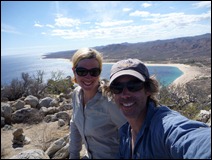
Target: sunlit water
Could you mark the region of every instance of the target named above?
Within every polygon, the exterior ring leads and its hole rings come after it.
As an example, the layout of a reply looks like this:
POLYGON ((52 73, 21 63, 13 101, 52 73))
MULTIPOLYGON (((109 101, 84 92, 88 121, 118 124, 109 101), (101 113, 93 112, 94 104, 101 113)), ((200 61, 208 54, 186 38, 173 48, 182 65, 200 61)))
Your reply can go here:
MULTIPOLYGON (((13 56, 15 55, 11 56, 1 56, 1 84, 8 84, 12 81, 11 80, 16 78, 21 79, 21 73, 23 72, 28 73, 32 76, 36 74, 38 70, 43 71, 44 71, 44 80, 46 81, 50 78, 52 77, 52 73, 54 72, 58 72, 58 71, 62 72, 62 77, 73 76, 72 69, 72 64, 70 60, 64 59, 42 59, 42 55, 21 55, 13 56)), ((177 67, 165 66, 147 66, 151 75, 155 74, 157 78, 163 85, 167 85, 166 86, 170 84, 177 78, 183 74, 181 70, 180 71, 177 67)), ((103 68, 101 76, 101 78, 104 78, 109 79, 110 71, 112 64, 103 64, 103 68)))

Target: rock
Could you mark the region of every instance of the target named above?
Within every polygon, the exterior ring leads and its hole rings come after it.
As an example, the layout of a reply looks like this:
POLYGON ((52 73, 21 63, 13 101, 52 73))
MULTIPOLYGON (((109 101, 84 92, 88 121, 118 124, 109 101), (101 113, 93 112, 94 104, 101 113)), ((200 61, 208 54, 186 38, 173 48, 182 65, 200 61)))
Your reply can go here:
POLYGON ((42 150, 38 149, 30 149, 32 150, 27 150, 20 153, 16 155, 11 157, 10 159, 50 159, 48 155, 42 150))

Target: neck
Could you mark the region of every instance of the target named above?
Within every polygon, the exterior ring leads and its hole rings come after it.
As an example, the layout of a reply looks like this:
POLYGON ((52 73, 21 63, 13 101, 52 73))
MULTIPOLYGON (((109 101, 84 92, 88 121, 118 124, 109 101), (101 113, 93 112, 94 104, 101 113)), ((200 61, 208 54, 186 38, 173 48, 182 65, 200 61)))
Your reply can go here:
POLYGON ((137 135, 139 132, 142 126, 146 116, 147 109, 145 107, 145 111, 144 109, 136 118, 133 118, 127 119, 131 127, 131 131, 133 132, 133 136, 137 136, 137 135))
POLYGON ((129 124, 130 122, 131 130, 131 138, 132 136, 131 140, 132 156, 133 154, 135 145, 137 136, 142 126, 143 122, 143 118, 141 119, 137 118, 139 119, 132 120, 128 120, 129 124))
POLYGON ((83 90, 83 105, 85 106, 86 103, 94 97, 97 92, 98 87, 97 89, 93 89, 88 91, 87 90, 83 90))

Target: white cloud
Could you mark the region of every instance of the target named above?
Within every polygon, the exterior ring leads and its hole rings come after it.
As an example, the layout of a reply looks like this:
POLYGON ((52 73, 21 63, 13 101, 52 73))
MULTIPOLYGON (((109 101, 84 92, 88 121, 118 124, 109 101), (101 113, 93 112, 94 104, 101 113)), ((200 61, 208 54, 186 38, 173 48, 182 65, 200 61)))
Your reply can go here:
POLYGON ((47 24, 45 25, 50 28, 55 28, 53 25, 47 24))
POLYGON ((201 8, 206 7, 207 8, 211 8, 211 1, 201 1, 203 2, 194 3, 193 6, 195 6, 197 8, 201 8))
POLYGON ((9 33, 16 34, 22 34, 20 32, 16 30, 16 28, 10 25, 5 24, 1 24, 1 32, 9 33))
POLYGON ((136 16, 147 17, 151 14, 149 12, 145 11, 137 11, 130 13, 129 16, 136 16))
MULTIPOLYGON (((199 27, 197 33, 201 34, 202 30, 206 30, 210 28, 199 24, 200 20, 209 20, 211 16, 210 17, 210 12, 204 14, 190 15, 186 14, 182 12, 171 13, 167 14, 153 13, 146 11, 141 11, 137 10, 128 14, 133 17, 142 18, 139 20, 130 20, 125 15, 126 20, 121 19, 114 21, 119 17, 114 17, 116 12, 113 10, 107 11, 103 10, 107 8, 102 4, 100 8, 97 7, 98 10, 94 10, 96 3, 92 9, 92 15, 97 15, 96 19, 84 19, 79 20, 63 16, 62 14, 57 16, 55 19, 55 25, 47 24, 45 26, 53 29, 47 32, 42 32, 42 34, 58 37, 62 39, 68 39, 72 40, 79 39, 85 40, 86 39, 94 39, 110 40, 114 41, 116 40, 125 41, 126 38, 133 41, 145 41, 153 39, 158 36, 160 38, 167 38, 171 36, 171 32, 177 32, 173 35, 177 36, 180 32, 183 36, 184 30, 190 33, 194 26, 199 27), (151 23, 142 23, 145 21, 149 21, 151 23), (136 24, 132 23, 136 22, 136 24)), ((115 11, 119 11, 130 12, 131 8, 126 7, 115 11)), ((147 7, 151 5, 143 3, 143 7, 147 7)))
POLYGON ((39 28, 45 27, 39 23, 39 21, 37 22, 36 20, 34 26, 35 27, 41 27, 39 28))
MULTIPOLYGON (((146 11, 137 10, 128 14, 133 17, 138 17, 143 18, 135 21, 137 22, 135 25, 133 20, 129 20, 125 15, 125 18, 128 20, 116 19, 119 18, 115 15, 122 10, 124 12, 128 12, 132 10, 132 8, 125 7, 119 10, 118 9, 114 10, 107 10, 109 5, 103 5, 106 3, 101 3, 101 7, 96 4, 92 3, 92 13, 93 17, 90 19, 81 19, 82 21, 78 19, 71 18, 67 16, 63 16, 62 14, 56 16, 54 25, 50 24, 46 24, 45 26, 53 29, 48 32, 42 32, 42 34, 58 37, 64 39, 68 39, 73 40, 80 39, 84 40, 89 39, 94 39, 111 40, 114 42, 119 40, 122 41, 126 39, 126 37, 129 41, 145 41, 153 39, 156 37, 163 39, 164 38, 173 37, 170 32, 177 32, 173 35, 178 36, 179 33, 183 35, 185 29, 188 34, 192 34, 190 30, 194 27, 193 26, 199 27, 196 32, 201 34, 202 30, 206 30, 211 27, 199 25, 199 21, 204 20, 209 20, 211 16, 210 17, 210 12, 204 14, 192 15, 188 15, 182 12, 171 13, 167 14, 153 13, 146 11), (142 23, 145 21, 153 22, 151 23, 142 23)), ((146 8, 152 6, 150 3, 143 3, 142 6, 146 8)), ((202 4, 198 3, 200 7, 204 5, 202 4)))
MULTIPOLYGON (((64 30, 60 29, 54 30, 51 33, 52 36, 56 36, 60 37, 64 39, 83 39, 83 40, 92 38, 93 39, 111 39, 113 42, 117 40, 123 41, 126 37, 129 41, 127 42, 134 41, 147 41, 153 39, 164 39, 175 36, 177 37, 191 35, 193 34, 192 30, 195 25, 196 29, 195 32, 198 34, 202 34, 206 29, 206 31, 210 29, 210 26, 205 26, 198 23, 199 21, 207 19, 207 21, 211 17, 209 12, 205 14, 195 15, 187 15, 183 13, 158 14, 152 14, 147 12, 145 19, 154 23, 149 24, 129 25, 133 22, 132 20, 120 21, 110 21, 98 23, 92 28, 87 28, 83 29, 77 28, 77 30, 67 30, 69 29, 64 30), (175 34, 171 33, 174 32, 175 34)), ((139 14, 142 18, 143 14, 140 13, 142 12, 138 12, 137 17, 139 14)))
POLYGON ((42 28, 43 26, 43 25, 36 23, 34 25, 35 27, 39 27, 42 28))
POLYGON ((80 24, 80 20, 76 19, 74 19, 63 17, 59 17, 55 19, 55 23, 56 21, 55 25, 59 27, 69 27, 78 26, 80 24))
POLYGON ((133 23, 133 21, 131 20, 127 20, 129 21, 111 21, 98 23, 94 23, 96 24, 103 27, 108 27, 121 25, 126 24, 133 23))
POLYGON ((145 8, 147 8, 151 6, 153 5, 149 3, 144 3, 141 5, 145 8))
POLYGON ((131 9, 132 8, 123 8, 123 12, 129 12, 131 9))
MULTIPOLYGON (((68 42, 68 46, 83 44, 78 42, 98 44, 103 43, 128 42, 138 42, 159 39, 179 37, 182 36, 202 34, 211 32, 211 13, 210 9, 211 5, 211 1, 196 1, 183 3, 170 3, 160 2, 156 3, 145 1, 141 2, 131 1, 126 2, 122 1, 93 1, 71 2, 54 1, 41 13, 42 10, 38 10, 39 14, 35 12, 26 12, 25 14, 28 18, 33 17, 37 19, 40 14, 44 15, 34 22, 29 20, 23 23, 22 19, 8 23, 14 25, 9 25, 1 24, 1 28, 2 34, 6 33, 21 34, 18 31, 19 28, 27 28, 23 33, 28 36, 33 36, 31 44, 44 43, 56 43, 59 45, 60 41, 64 44, 68 42), (35 33, 35 26, 41 37, 35 36, 31 33, 35 33), (150 10, 152 5, 158 5, 152 12, 150 10), (44 39, 44 38, 48 38, 52 39, 56 38, 56 40, 50 41, 44 39), (177 12, 177 10, 180 5, 184 5, 177 12), (173 7, 170 11, 170 4, 173 7), (64 41, 64 39, 69 39, 69 41, 64 41), (165 10, 160 10, 165 7, 165 10), (42 40, 46 40, 43 43, 42 40)), ((5 12, 6 14, 2 22, 12 20, 7 13, 9 12, 5 12)), ((25 44, 27 38, 25 37, 19 44, 25 44)), ((8 45, 11 45, 11 41, 8 40, 8 45)), ((19 15, 17 11, 17 17, 24 17, 19 15)), ((18 45, 17 43, 12 45, 18 45)))
POLYGON ((159 15, 159 14, 157 15, 153 14, 155 15, 150 14, 149 18, 147 18, 145 19, 153 22, 156 23, 162 23, 168 25, 175 25, 177 27, 181 27, 187 25, 191 25, 196 22, 199 22, 203 20, 208 20, 212 17, 211 16, 210 12, 209 12, 205 14, 195 15, 187 15, 183 13, 174 13, 159 15))
POLYGON ((68 30, 56 29, 52 31, 51 35, 54 36, 59 36, 65 39, 74 39, 79 38, 79 39, 87 37, 88 35, 87 31, 76 31, 68 30))

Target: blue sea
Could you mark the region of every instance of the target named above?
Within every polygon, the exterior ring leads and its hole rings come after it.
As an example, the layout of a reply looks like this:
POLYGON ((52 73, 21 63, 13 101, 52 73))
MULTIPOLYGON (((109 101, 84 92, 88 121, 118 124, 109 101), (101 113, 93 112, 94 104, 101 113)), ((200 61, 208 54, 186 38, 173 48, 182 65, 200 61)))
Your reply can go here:
MULTIPOLYGON (((43 59, 42 55, 9 55, 7 56, 1 56, 1 83, 2 85, 9 84, 12 80, 13 79, 17 78, 21 80, 21 73, 29 73, 30 76, 36 75, 37 71, 44 71, 44 81, 47 82, 47 80, 51 78, 53 73, 56 72, 60 72, 62 73, 62 77, 64 78, 68 76, 73 76, 72 69, 72 64, 70 60, 64 59, 43 59)), ((176 79, 184 73, 176 67, 166 66, 147 66, 151 75, 155 74, 157 78, 163 85, 167 86, 173 82, 176 79)), ((112 64, 103 64, 103 70, 100 78, 104 78, 109 79, 110 71, 112 64)))

